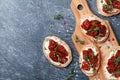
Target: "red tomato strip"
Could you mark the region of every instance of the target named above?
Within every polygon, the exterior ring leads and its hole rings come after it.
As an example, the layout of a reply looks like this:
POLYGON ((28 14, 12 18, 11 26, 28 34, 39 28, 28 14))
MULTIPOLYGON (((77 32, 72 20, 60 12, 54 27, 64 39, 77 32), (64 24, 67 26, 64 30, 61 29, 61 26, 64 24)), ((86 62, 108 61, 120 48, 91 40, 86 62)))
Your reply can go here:
POLYGON ((49 41, 49 46, 50 54, 49 55, 52 60, 56 62, 59 62, 63 64, 67 62, 68 60, 66 57, 68 56, 68 52, 66 50, 63 46, 58 44, 58 43, 51 39, 49 41))

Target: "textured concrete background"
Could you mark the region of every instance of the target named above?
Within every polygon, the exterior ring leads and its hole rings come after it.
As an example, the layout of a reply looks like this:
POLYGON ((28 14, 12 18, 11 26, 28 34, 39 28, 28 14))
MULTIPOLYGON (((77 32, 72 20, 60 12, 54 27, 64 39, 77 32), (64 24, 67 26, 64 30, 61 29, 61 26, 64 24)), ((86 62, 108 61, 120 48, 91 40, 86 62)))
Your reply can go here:
MULTIPOLYGON (((80 71, 78 61, 78 56, 71 40, 71 36, 74 30, 75 22, 74 16, 70 8, 70 0, 0 0, 0 80, 65 80, 65 79, 68 74, 70 69, 74 68, 75 75, 70 79, 73 80, 88 80, 88 78, 80 71), (44 37, 48 36, 49 35, 55 35, 61 38, 67 42, 70 46, 72 50, 73 54, 73 60, 71 64, 67 67, 62 69, 57 68, 50 64, 44 56, 42 52, 41 46, 44 39, 44 37), (58 20, 54 20, 53 16, 59 14, 63 15, 64 19, 58 20)), ((120 15, 115 16, 107 18, 102 16, 97 13, 97 10, 94 4, 95 4, 95 0, 87 0, 89 3, 89 5, 94 13, 100 17, 104 19, 106 19, 110 21, 114 31, 116 35, 119 42, 120 44, 120 15)))

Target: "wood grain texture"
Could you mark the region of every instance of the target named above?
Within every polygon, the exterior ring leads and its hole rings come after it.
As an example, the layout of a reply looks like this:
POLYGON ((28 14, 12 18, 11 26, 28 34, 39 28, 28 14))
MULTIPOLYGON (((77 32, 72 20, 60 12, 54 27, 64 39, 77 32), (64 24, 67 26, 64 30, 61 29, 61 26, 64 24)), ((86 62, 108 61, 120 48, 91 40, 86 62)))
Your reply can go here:
MULTIPOLYGON (((76 19, 76 23, 75 30, 72 36, 72 40, 76 49, 78 53, 78 56, 81 50, 84 46, 89 44, 92 43, 96 45, 98 47, 102 47, 100 48, 101 54, 101 66, 103 61, 104 56, 108 53, 109 50, 116 46, 119 46, 118 42, 112 29, 112 28, 107 20, 103 20, 106 24, 108 27, 110 31, 109 37, 108 38, 105 42, 101 43, 97 43, 89 40, 82 32, 80 28, 80 21, 82 16, 85 15, 92 15, 96 17, 91 11, 88 5, 86 0, 72 0, 71 4, 71 8, 74 14, 76 19), (86 42, 84 43, 86 44, 82 45, 78 43, 76 43, 75 39, 75 35, 76 35, 82 40, 86 42), (78 5, 82 5, 83 7, 83 9, 81 10, 78 9, 78 5)), ((100 68, 98 72, 95 76, 89 77, 90 80, 98 80, 98 79, 102 80, 106 80, 104 75, 103 74, 102 68, 100 65, 100 68)))

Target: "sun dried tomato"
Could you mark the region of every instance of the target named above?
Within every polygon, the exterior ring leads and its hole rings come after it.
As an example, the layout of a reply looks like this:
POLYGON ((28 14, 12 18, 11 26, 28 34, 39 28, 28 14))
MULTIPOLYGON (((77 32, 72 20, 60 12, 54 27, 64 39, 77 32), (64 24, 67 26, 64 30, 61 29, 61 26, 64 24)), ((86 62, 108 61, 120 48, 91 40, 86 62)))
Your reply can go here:
POLYGON ((58 43, 51 39, 49 41, 49 48, 50 52, 49 56, 52 60, 56 62, 60 62, 62 64, 66 63, 68 60, 66 57, 68 56, 68 52, 66 50, 63 46, 58 44, 58 43))

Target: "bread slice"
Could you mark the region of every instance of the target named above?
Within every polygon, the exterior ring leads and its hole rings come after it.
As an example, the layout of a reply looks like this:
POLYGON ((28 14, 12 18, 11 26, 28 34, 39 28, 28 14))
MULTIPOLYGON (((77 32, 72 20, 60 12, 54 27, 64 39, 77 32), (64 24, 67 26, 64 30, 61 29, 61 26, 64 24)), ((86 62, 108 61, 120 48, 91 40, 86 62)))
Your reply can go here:
POLYGON ((105 0, 96 0, 97 10, 98 8, 98 13, 104 16, 111 16, 116 15, 120 13, 120 9, 115 9, 115 8, 110 12, 112 13, 106 13, 102 10, 103 8, 103 4, 106 4, 105 0), (101 3, 101 1, 102 1, 102 2, 101 3))
POLYGON ((55 65, 54 66, 62 68, 68 66, 72 60, 72 55, 71 50, 67 43, 59 38, 55 36, 49 36, 44 38, 46 39, 43 41, 43 45, 42 46, 43 52, 45 56, 51 64, 55 65), (63 63, 53 61, 50 57, 50 55, 49 57, 50 51, 48 47, 49 45, 49 41, 50 39, 54 40, 56 42, 60 45, 61 45, 65 48, 68 53, 68 56, 66 58, 68 59, 66 63, 62 64, 63 63))
POLYGON ((89 44, 87 45, 83 48, 79 54, 79 59, 80 67, 83 73, 84 73, 88 76, 92 76, 96 74, 100 66, 100 52, 98 48, 93 44, 89 44), (92 49, 94 53, 94 56, 98 55, 97 58, 98 58, 98 62, 96 63, 97 67, 96 65, 95 69, 91 67, 90 68, 89 72, 88 70, 86 70, 82 69, 83 62, 85 61, 83 57, 83 50, 89 50, 87 49, 92 49))
POLYGON ((119 78, 117 78, 112 74, 109 73, 106 67, 107 67, 108 61, 113 55, 115 55, 118 50, 120 50, 120 46, 118 46, 113 48, 107 52, 106 53, 105 57, 103 59, 102 66, 102 70, 104 75, 106 79, 107 80, 120 80, 120 76, 119 78))
POLYGON ((106 34, 103 38, 102 36, 101 39, 97 39, 91 36, 87 35, 85 30, 80 26, 81 29, 85 36, 89 38, 87 39, 89 39, 94 42, 94 41, 100 43, 104 42, 104 40, 105 42, 108 37, 110 33, 108 26, 105 21, 101 19, 96 16, 92 15, 83 15, 80 20, 80 25, 82 25, 82 24, 86 19, 91 20, 96 20, 100 21, 102 25, 105 25, 106 29, 106 34))

